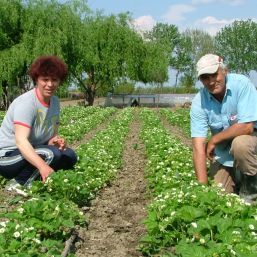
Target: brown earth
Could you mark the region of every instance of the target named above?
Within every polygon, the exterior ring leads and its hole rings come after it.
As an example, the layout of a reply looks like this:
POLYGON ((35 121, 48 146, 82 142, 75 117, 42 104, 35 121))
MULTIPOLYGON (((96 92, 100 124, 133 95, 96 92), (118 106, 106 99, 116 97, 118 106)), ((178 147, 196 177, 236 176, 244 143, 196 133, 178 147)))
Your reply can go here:
POLYGON ((111 186, 104 188, 92 203, 87 215, 89 220, 89 227, 79 231, 79 236, 81 239, 76 245, 77 249, 76 256, 81 257, 87 256, 88 257, 126 257, 141 256, 141 253, 137 250, 139 239, 145 232, 145 228, 141 221, 146 217, 146 212, 145 208, 147 204, 147 200, 145 195, 146 189, 146 184, 144 178, 144 169, 146 161, 144 155, 144 147, 139 138, 140 123, 137 118, 131 125, 130 132, 125 143, 123 158, 124 163, 123 168, 119 173, 116 180, 112 182, 111 186))
MULTIPOLYGON (((84 101, 83 99, 79 99, 77 100, 61 100, 60 103, 61 107, 65 107, 77 105, 82 105, 83 107, 84 101)), ((94 102, 93 106, 104 106, 105 102, 105 97, 96 97, 94 102)))

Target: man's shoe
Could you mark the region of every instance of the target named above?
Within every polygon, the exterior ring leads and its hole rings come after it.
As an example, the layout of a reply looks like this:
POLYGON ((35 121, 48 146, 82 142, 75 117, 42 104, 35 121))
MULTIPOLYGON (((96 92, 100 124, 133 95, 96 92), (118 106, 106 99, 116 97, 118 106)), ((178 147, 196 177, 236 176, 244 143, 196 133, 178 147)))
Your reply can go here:
POLYGON ((240 197, 244 199, 245 201, 249 203, 253 203, 257 198, 257 175, 251 176, 243 174, 242 175, 241 180, 241 184, 239 193, 240 197))
POLYGON ((6 190, 10 192, 14 192, 18 194, 26 197, 28 194, 24 191, 22 189, 22 185, 18 183, 15 179, 11 179, 7 184, 5 188, 5 190, 6 190))

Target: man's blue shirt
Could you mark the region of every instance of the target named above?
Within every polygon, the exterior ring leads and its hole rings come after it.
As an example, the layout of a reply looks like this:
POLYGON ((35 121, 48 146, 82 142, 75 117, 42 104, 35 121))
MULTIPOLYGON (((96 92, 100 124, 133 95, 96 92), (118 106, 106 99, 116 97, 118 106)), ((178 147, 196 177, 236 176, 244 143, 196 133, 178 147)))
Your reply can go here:
MULTIPOLYGON (((257 128, 257 92, 254 86, 246 76, 235 74, 228 74, 226 77, 226 91, 222 102, 220 102, 211 95, 206 88, 201 89, 199 93, 193 99, 190 113, 191 119, 191 137, 207 137, 208 130, 209 128, 213 136, 232 125, 236 123, 255 122, 255 128, 257 128)), ((215 149, 215 159, 225 166, 233 167, 233 158, 230 154, 231 140, 217 145, 215 149)))

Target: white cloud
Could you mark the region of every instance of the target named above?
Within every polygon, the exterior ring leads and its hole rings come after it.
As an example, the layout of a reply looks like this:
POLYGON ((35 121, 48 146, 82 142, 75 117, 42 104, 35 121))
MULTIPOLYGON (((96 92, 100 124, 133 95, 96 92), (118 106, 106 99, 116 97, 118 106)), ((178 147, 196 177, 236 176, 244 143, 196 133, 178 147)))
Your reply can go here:
POLYGON ((230 24, 236 20, 234 19, 227 20, 225 19, 220 19, 220 20, 212 16, 207 16, 195 22, 195 26, 200 29, 207 31, 209 34, 214 35, 223 27, 230 24))
POLYGON ((236 20, 236 18, 230 19, 219 19, 212 16, 208 16, 201 19, 195 21, 191 21, 192 15, 190 17, 190 13, 200 11, 202 6, 212 5, 219 5, 223 6, 228 5, 232 6, 246 4, 246 0, 189 0, 188 4, 177 4, 169 6, 168 10, 163 16, 163 21, 168 23, 177 25, 180 31, 187 29, 201 29, 207 32, 212 35, 215 35, 219 30, 225 26, 230 24, 236 20))
POLYGON ((195 10, 195 7, 191 5, 181 4, 177 4, 179 5, 171 5, 168 10, 163 16, 166 22, 173 23, 175 23, 186 19, 184 15, 184 14, 192 12, 195 10))
POLYGON ((203 5, 207 4, 216 3, 218 2, 222 4, 223 3, 228 4, 233 6, 240 5, 244 4, 246 2, 243 0, 192 0, 191 3, 193 5, 198 5, 205 4, 203 5))
POLYGON ((133 23, 136 29, 140 31, 148 31, 152 29, 156 24, 156 22, 152 16, 148 15, 147 16, 143 16, 139 17, 136 19, 135 19, 133 23))
POLYGON ((207 16, 200 20, 201 22, 206 24, 213 25, 221 25, 223 26, 228 24, 234 21, 234 18, 233 20, 229 20, 223 19, 219 20, 216 18, 212 16, 207 16))

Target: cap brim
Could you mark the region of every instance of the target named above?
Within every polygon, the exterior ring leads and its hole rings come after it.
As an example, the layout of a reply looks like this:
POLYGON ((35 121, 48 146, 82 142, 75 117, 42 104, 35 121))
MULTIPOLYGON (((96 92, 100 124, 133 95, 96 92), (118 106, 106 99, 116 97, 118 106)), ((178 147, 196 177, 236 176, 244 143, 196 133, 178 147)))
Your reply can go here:
POLYGON ((205 68, 198 71, 198 77, 204 74, 211 74, 215 73, 218 69, 219 68, 219 64, 215 64, 217 65, 208 66, 210 67, 205 67, 205 68))

